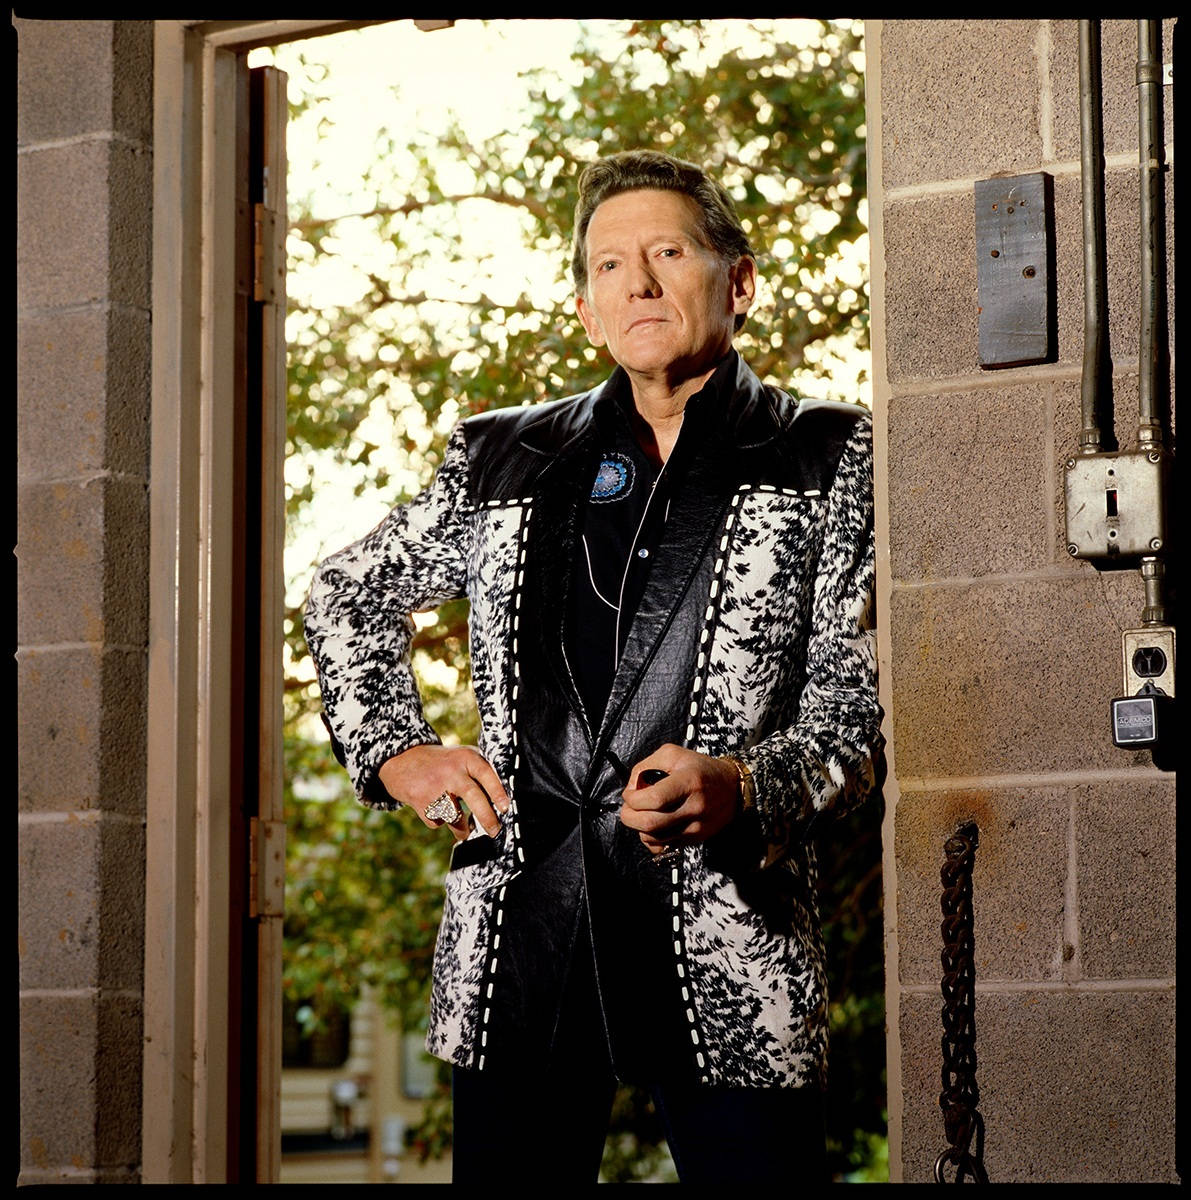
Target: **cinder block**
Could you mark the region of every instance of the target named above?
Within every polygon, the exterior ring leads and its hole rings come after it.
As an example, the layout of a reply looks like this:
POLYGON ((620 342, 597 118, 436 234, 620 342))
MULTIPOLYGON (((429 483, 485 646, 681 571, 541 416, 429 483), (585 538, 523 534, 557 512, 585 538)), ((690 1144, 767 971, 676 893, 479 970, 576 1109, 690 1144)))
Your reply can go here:
POLYGON ((1077 859, 1081 973, 1087 979, 1173 978, 1176 964, 1176 849, 1175 786, 1173 778, 1139 778, 1126 784, 1102 784, 1081 789, 1076 815, 1077 859))
POLYGON ((961 777, 1151 765, 1148 752, 1119 750, 1111 741, 1109 704, 1121 682, 1119 624, 1093 571, 1076 576, 896 589, 891 599, 893 723, 899 777, 961 777))
POLYGON ((118 144, 113 147, 109 180, 110 279, 109 293, 113 302, 149 310, 151 306, 152 220, 153 190, 151 153, 145 147, 118 144))
POLYGON ((141 823, 92 813, 51 820, 22 822, 19 833, 18 933, 21 989, 139 988, 143 973, 144 841, 141 823))
POLYGON ((141 1000, 137 997, 45 993, 21 998, 20 1010, 21 1101, 19 1114, 20 1166, 40 1179, 62 1168, 122 1168, 140 1161, 142 1023, 141 1000))
POLYGON ((34 151, 18 157, 17 182, 18 240, 17 247, 17 307, 45 307, 96 302, 107 297, 109 290, 108 236, 110 219, 108 175, 113 146, 107 141, 76 143, 34 151))
MULTIPOLYGON (((1175 1183, 1175 1083, 1173 991, 1126 990, 1109 992, 1041 991, 998 993, 978 992, 975 1016, 979 1109, 986 1127, 984 1162, 991 1182, 1108 1182, 1175 1183)), ((903 994, 900 1010, 903 1109, 902 1156, 904 1182, 931 1182, 935 1160, 947 1144, 940 1108, 943 1032, 940 995, 903 994)))
MULTIPOLYGON (((1138 55, 1137 20, 1101 20, 1100 24, 1102 92, 1101 116, 1105 155, 1138 153, 1138 91, 1135 72, 1138 55)), ((1079 40, 1078 20, 1056 20, 1051 22, 1049 66, 1052 103, 1055 158, 1079 161, 1081 153, 1080 123, 1079 40)), ((1163 87, 1165 143, 1172 144, 1174 133, 1174 107, 1171 87, 1163 87)), ((1163 20, 1162 53, 1164 61, 1171 62, 1173 20, 1163 20)))
POLYGON ((1024 20, 926 20, 886 20, 881 33, 881 129, 884 188, 889 189, 948 179, 981 178, 997 173, 1012 174, 1034 169, 1042 157, 1039 114, 1040 66, 1036 55, 1041 22, 1024 20))
POLYGON ((17 655, 17 699, 18 805, 21 812, 111 811, 139 817, 144 811, 146 656, 145 651, 94 647, 74 647, 48 650, 23 649, 17 655))
POLYGON ((18 143, 25 147, 46 141, 110 132, 148 143, 152 137, 153 21, 47 20, 13 18, 16 45, 18 143))
POLYGON ((100 935, 99 910, 101 829, 98 814, 87 815, 82 820, 23 823, 19 834, 18 944, 21 988, 92 988, 98 986, 100 935), (54 896, 53 904, 44 903, 47 896, 54 896))
POLYGON ((885 204, 885 243, 883 268, 886 284, 887 375, 893 384, 972 373, 979 369, 974 218, 970 194, 907 199, 885 204))
POLYGON ((118 20, 113 23, 113 57, 115 68, 112 90, 112 113, 113 129, 131 139, 151 144, 153 129, 154 20, 118 20))
POLYGON ((135 480, 101 477, 49 484, 23 484, 18 488, 17 545, 18 642, 25 645, 108 642, 125 645, 144 645, 147 637, 147 580, 148 526, 147 501, 143 484, 135 480))
POLYGON ((99 809, 102 790, 102 687, 103 654, 98 648, 76 648, 67 650, 19 651, 17 658, 18 674, 17 735, 18 759, 18 803, 21 811, 58 811, 99 809))
POLYGON ((113 22, 96 20, 68 21, 16 19, 12 22, 16 33, 18 105, 18 142, 25 146, 42 141, 111 130, 112 126, 113 49, 113 22))
MULTIPOLYGON (((891 383, 898 384, 976 373, 1008 387, 1037 371, 1033 366, 981 372, 978 354, 978 296, 972 192, 960 194, 907 198, 886 204, 884 270, 886 282, 887 369, 891 383)), ((1109 171, 1105 181, 1106 231, 1106 278, 1109 343, 1114 361, 1137 361, 1140 323, 1138 187, 1135 170, 1109 171)), ((1055 176, 1054 194, 1056 364, 1081 369, 1085 337, 1082 205, 1078 175, 1055 176)), ((1173 199, 1168 182, 1165 235, 1166 288, 1169 329, 1174 328, 1173 245, 1173 199)), ((1036 163, 1024 169, 1038 171, 1036 163)))
POLYGON ((18 363, 17 462, 19 477, 25 480, 58 479, 105 470, 141 476, 147 475, 150 353, 149 314, 134 309, 97 307, 25 314, 18 321, 18 363))
POLYGON ((148 308, 150 287, 152 186, 151 157, 144 149, 100 139, 49 147, 19 155, 17 173, 18 236, 18 307, 40 308, 110 301, 148 308))
MULTIPOLYGON (((1033 367, 981 371, 978 352, 979 304, 972 192, 957 195, 918 197, 885 205, 885 260, 887 324, 887 364, 890 381, 896 384, 980 373, 992 383, 1010 387, 1030 376, 1033 367)), ((1054 182, 1055 292, 1055 361, 1078 369, 1082 362, 1084 340, 1082 219, 1078 178, 1060 177, 1054 182)), ((1136 256, 1136 198, 1121 192, 1119 175, 1112 175, 1107 189, 1113 217, 1107 268, 1111 345, 1136 346, 1137 313, 1136 256)))
POLYGON ((107 386, 109 381, 107 315, 98 308, 20 317, 18 321, 18 361, 17 464, 20 479, 59 478, 103 469, 107 446, 106 427, 107 386))
MULTIPOLYGON (((1131 371, 1117 373, 1102 382, 1106 411, 1100 419, 1102 445, 1105 450, 1135 447, 1137 440, 1138 416, 1138 380, 1136 374, 1131 371)), ((1063 493, 1063 470, 1066 459, 1078 451, 1082 420, 1081 379, 1074 378, 1054 382, 1054 416, 1057 483, 1056 496, 1061 500, 1063 493)))
POLYGON ((893 396, 889 408, 890 503, 890 554, 893 577, 900 582, 1025 571, 1048 565, 1051 560, 1046 407, 1047 381, 958 393, 893 396))
MULTIPOLYGON (((1135 364, 1139 355, 1141 320, 1139 188, 1136 169, 1119 168, 1106 172, 1104 184, 1105 224, 1105 275, 1108 306, 1107 333, 1112 362, 1135 364)), ((1079 175, 1069 175, 1055 180, 1055 216, 1057 259, 1057 290, 1060 360, 1081 368, 1085 341, 1083 237, 1082 206, 1079 175)), ((1168 330, 1173 330, 1175 317, 1173 194, 1168 177, 1165 206, 1164 253, 1168 330)))
POLYGON ((946 840, 964 824, 976 823, 979 842, 973 858, 972 885, 973 938, 976 976, 980 982, 1004 979, 1042 981, 1062 979, 1064 952, 1064 886, 1067 873, 1067 835, 1070 806, 1066 788, 1012 788, 902 793, 897 802, 896 832, 899 974, 902 984, 923 984, 941 981, 943 872, 946 840))

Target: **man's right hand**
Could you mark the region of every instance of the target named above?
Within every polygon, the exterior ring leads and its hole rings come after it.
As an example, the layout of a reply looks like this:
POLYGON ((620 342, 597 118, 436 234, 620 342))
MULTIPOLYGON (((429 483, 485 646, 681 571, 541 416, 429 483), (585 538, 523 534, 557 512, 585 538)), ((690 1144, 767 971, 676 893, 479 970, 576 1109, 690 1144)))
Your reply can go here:
POLYGON ((500 831, 500 814, 508 812, 510 801, 504 786, 487 760, 474 748, 428 744, 415 746, 386 761, 377 772, 379 780, 393 798, 416 812, 425 825, 431 828, 440 828, 446 822, 425 816, 426 809, 445 792, 462 801, 465 807, 458 820, 448 825, 457 841, 468 837, 472 825, 467 810, 488 836, 496 837, 500 831))

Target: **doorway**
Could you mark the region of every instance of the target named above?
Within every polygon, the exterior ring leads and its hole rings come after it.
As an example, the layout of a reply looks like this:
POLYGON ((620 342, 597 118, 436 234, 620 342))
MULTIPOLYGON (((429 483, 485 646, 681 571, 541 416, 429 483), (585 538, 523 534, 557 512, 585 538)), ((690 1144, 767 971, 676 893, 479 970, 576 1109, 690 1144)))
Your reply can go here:
MULTIPOLYGON (((291 519, 290 545, 307 563, 351 540, 430 480, 442 440, 458 417, 486 407, 564 395, 600 378, 609 365, 585 345, 569 305, 565 266, 575 164, 610 148, 625 129, 692 158, 721 151, 769 263, 766 325, 744 335, 760 374, 810 395, 865 396, 865 239, 863 217, 863 45, 851 22, 458 22, 433 32, 415 26, 453 23, 397 21, 349 35, 338 22, 175 23, 171 62, 178 75, 198 71, 200 99, 170 118, 197 145, 206 192, 180 192, 171 203, 187 220, 205 222, 204 246, 218 242, 209 214, 210 179, 227 175, 217 106, 201 100, 216 93, 229 56, 266 55, 255 47, 283 44, 317 73, 318 50, 340 35, 378 43, 397 27, 422 40, 416 54, 389 53, 388 73, 431 62, 430 45, 450 46, 444 62, 424 78, 468 79, 467 96, 489 117, 505 81, 491 52, 468 65, 462 39, 499 26, 511 46, 578 24, 590 26, 586 61, 550 42, 546 56, 556 78, 538 80, 535 114, 491 132, 501 151, 488 159, 459 127, 418 140, 399 122, 376 161, 392 160, 367 195, 347 190, 340 207, 296 196, 300 238, 290 252, 348 259, 351 240, 383 228, 379 252, 364 251, 364 290, 352 294, 353 265, 342 300, 330 305, 298 291, 291 261, 289 330, 275 342, 297 348, 280 389, 291 410, 284 472, 291 517, 305 505, 308 518, 291 519), (839 104, 817 116, 817 127, 792 149, 786 105, 793 85, 834 88, 839 104), (711 96, 693 83, 728 55, 733 33, 743 109, 729 111, 722 81, 711 96), (492 249, 462 252, 486 209, 510 220, 492 249), (352 459, 345 481, 333 482, 318 464, 299 462, 298 445, 352 459), (510 267, 506 251, 525 238, 550 267, 542 276, 510 267), (426 186, 434 141, 453 151, 426 186), (763 147, 737 134, 747 128, 764 129, 763 147), (775 161, 761 151, 785 147, 775 161)), ((382 1173, 393 1156, 410 1179, 408 1152, 392 1155, 397 1126, 369 1111, 385 1089, 426 1069, 402 1034, 377 1052, 388 1066, 360 1068, 350 1033, 346 1054, 317 1087, 328 1130, 368 1130, 368 1171, 382 1173)), ((366 813, 331 834, 338 857, 304 853, 325 844, 344 795, 324 741, 297 769, 282 771, 291 800, 320 815, 302 828, 305 876, 290 879, 291 901, 320 891, 320 865, 363 861, 366 847, 405 831, 391 819, 368 826, 366 813)), ((458 606, 425 618, 416 648, 429 717, 449 736, 470 737, 464 610, 458 606)), ((194 329, 218 331, 217 281, 199 269, 200 318, 165 331, 181 377, 174 390, 197 389, 199 414, 217 411, 210 385, 190 382, 190 361, 222 362, 213 343, 194 344, 194 329)), ((297 569, 288 572, 277 620, 286 622, 286 692, 309 739, 318 735, 311 675, 303 672, 300 621, 304 583, 297 569)), ((390 991, 408 1011, 427 972, 434 922, 432 908, 407 922, 400 942, 410 961, 399 972, 376 973, 370 1002, 390 991)), ((334 1024, 336 1004, 318 1006, 337 990, 324 984, 321 995, 294 995, 294 1020, 316 1036, 334 1024)), ((211 912, 189 952, 200 963, 218 940, 219 915, 211 912)), ((310 114, 324 118, 315 95, 290 96, 291 133, 310 114)), ((281 1015, 276 979, 255 983, 260 1009, 281 1015)), ((430 897, 436 882, 421 853, 405 868, 430 897)), ((218 1101, 200 1096, 197 1123, 214 1132, 220 1120, 218 1101)), ((218 488, 191 482, 199 508, 218 500, 218 488)), ((218 1136, 210 1132, 207 1176, 218 1175, 218 1136)), ((220 1047, 220 1032, 208 1016, 205 1050, 220 1047)), ((177 278, 188 271, 186 238, 179 238, 177 278)), ((185 646, 193 663, 205 643, 197 633, 185 646)), ((257 1165, 258 1179, 279 1175, 264 1155, 257 1165)), ((270 1135, 280 1143, 285 1092, 270 1135)), ((443 1127, 431 1119, 425 1130, 428 1149, 443 1127)), ((284 1034, 280 1018, 272 1042, 279 1061, 284 1034)), ((300 848, 290 821, 290 867, 300 848)), ((642 1164, 619 1160, 611 1169, 630 1173, 642 1164)), ((350 166, 339 171, 365 179, 375 172, 350 166)), ((432 1096, 405 1096, 420 1112, 432 1096)), ((188 469, 181 456, 171 465, 180 478, 188 469)), ((265 838, 264 863, 279 843, 265 838)), ((434 1092, 424 1076, 411 1088, 434 1092)), ((175 1001, 173 1030, 184 1027, 175 1001)))

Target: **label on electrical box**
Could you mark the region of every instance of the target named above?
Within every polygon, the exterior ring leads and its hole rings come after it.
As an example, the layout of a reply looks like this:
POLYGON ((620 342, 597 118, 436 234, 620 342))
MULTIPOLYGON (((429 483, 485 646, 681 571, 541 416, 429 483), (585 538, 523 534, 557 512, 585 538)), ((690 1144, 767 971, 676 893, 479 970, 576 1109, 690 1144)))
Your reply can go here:
POLYGON ((1112 701, 1113 741, 1119 747, 1150 746, 1158 741, 1158 712, 1159 696, 1138 697, 1117 699, 1112 701))

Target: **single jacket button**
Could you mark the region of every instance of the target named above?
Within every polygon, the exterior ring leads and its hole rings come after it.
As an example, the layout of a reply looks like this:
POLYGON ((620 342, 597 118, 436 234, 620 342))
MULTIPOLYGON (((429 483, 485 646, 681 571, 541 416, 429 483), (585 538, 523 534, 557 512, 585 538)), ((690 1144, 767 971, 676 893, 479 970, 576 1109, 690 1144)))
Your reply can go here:
POLYGON ((645 548, 638 549, 638 557, 643 558, 647 558, 649 555, 649 550, 645 548))

